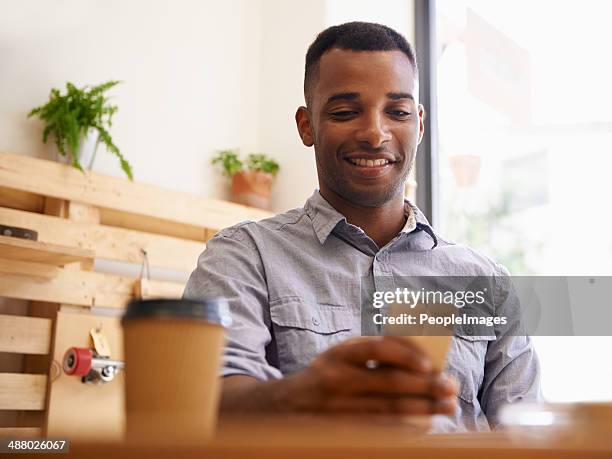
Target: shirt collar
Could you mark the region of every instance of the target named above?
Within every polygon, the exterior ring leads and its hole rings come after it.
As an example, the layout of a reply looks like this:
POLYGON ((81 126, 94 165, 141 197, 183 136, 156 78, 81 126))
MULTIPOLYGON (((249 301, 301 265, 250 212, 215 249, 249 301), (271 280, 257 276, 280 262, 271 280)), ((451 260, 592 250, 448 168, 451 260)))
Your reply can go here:
MULTIPOLYGON (((325 243, 328 237, 337 225, 342 221, 346 222, 346 218, 341 214, 321 196, 319 190, 315 190, 313 194, 306 202, 304 209, 311 219, 315 233, 321 244, 325 243)), ((437 237, 427 219, 417 206, 413 204, 407 199, 405 199, 405 208, 407 219, 406 223, 401 233, 410 233, 416 230, 423 230, 433 239, 434 243, 432 249, 436 247, 438 243, 437 237)))

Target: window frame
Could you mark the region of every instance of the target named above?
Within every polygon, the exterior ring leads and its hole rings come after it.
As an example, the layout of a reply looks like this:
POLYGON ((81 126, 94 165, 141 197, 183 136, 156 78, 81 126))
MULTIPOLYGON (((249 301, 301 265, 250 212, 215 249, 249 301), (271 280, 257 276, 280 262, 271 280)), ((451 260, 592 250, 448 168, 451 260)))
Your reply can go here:
POLYGON ((436 0, 414 0, 415 14, 415 44, 419 74, 419 101, 425 108, 425 114, 424 123, 425 129, 423 138, 419 146, 415 168, 416 180, 418 184, 416 192, 417 205, 435 228, 439 222, 439 177, 438 154, 437 92, 437 84, 436 63, 437 51, 436 28, 436 0))

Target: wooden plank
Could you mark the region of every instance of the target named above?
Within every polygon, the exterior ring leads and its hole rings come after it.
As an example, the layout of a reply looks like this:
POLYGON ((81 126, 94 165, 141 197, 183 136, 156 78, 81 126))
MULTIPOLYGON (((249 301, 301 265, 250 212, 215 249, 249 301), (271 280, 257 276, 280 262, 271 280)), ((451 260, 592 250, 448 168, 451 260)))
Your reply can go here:
POLYGON ((218 232, 217 230, 207 230, 206 233, 205 238, 205 242, 207 242, 215 236, 218 232))
MULTIPOLYGON (((88 223, 100 223, 100 214, 98 208, 85 204, 72 201, 68 201, 50 197, 45 197, 44 214, 50 215, 73 221, 80 221, 88 223)), ((94 265, 93 260, 72 263, 66 266, 71 269, 80 270, 92 270, 94 265)))
POLYGON ((569 458, 578 459, 611 457, 612 444, 608 439, 606 421, 587 426, 560 426, 572 431, 572 435, 561 435, 552 427, 549 432, 536 435, 527 431, 469 432, 462 434, 426 434, 427 429, 415 429, 410 423, 409 416, 395 416, 287 415, 277 416, 242 416, 243 428, 226 428, 223 417, 215 437, 209 444, 199 443, 190 444, 179 441, 170 432, 163 438, 152 439, 148 442, 87 443, 77 440, 71 443, 71 456, 91 459, 111 457, 115 459, 123 458, 240 458, 247 457, 271 459, 276 458, 320 458, 349 459, 390 458, 458 459, 569 458), (270 425, 280 426, 273 430, 267 429, 270 425))
POLYGON ((13 426, 18 427, 34 427, 41 428, 44 426, 44 422, 46 411, 26 411, 22 410, 17 412, 18 414, 18 422, 13 426))
MULTIPOLYGON (((4 273, 8 275, 15 274, 25 276, 30 276, 37 280, 49 280, 58 276, 58 274, 64 272, 62 268, 51 265, 26 262, 14 260, 8 260, 0 258, 0 273, 4 273)), ((13 297, 9 295, 0 295, 1 296, 13 297)))
POLYGON ((0 223, 7 225, 28 228, 38 232, 38 241, 94 251, 95 257, 140 264, 143 258, 142 250, 146 251, 150 266, 169 268, 184 272, 190 272, 195 268, 199 254, 205 249, 205 243, 114 227, 87 223, 73 222, 63 218, 4 208, 0 208, 0 223))
POLYGON ((49 197, 44 197, 44 206, 43 213, 45 214, 52 215, 57 217, 66 218, 67 216, 67 201, 55 198, 49 197))
POLYGON ((134 214, 143 215, 211 229, 220 229, 244 220, 257 220, 271 216, 269 212, 215 199, 199 197, 146 184, 129 181, 89 171, 83 173, 71 167, 56 162, 34 158, 23 155, 0 152, 0 183, 7 188, 72 201, 76 201, 96 206, 134 214))
POLYGON ((91 312, 90 308, 82 306, 71 305, 67 304, 60 304, 59 307, 58 311, 64 312, 68 312, 78 314, 90 314, 91 312))
MULTIPOLYGON (((368 445, 357 447, 353 444, 338 443, 331 445, 319 445, 318 439, 311 437, 309 445, 291 446, 270 444, 262 446, 209 445, 211 446, 182 444, 177 441, 166 440, 166 444, 148 443, 104 443, 72 442, 70 446, 70 457, 74 459, 168 459, 182 458, 189 459, 213 458, 218 459, 242 459, 246 457, 256 459, 313 459, 370 459, 374 458, 389 459, 514 459, 518 458, 533 459, 610 459, 610 448, 598 450, 587 444, 580 447, 534 441, 527 436, 517 438, 514 442, 507 441, 493 447, 467 447, 460 444, 442 448, 433 448, 426 446, 401 446, 377 443, 365 435, 364 440, 369 441, 368 445)), ((343 431, 344 426, 339 426, 331 432, 343 431)))
POLYGON ((101 222, 106 225, 116 227, 169 236, 176 238, 205 242, 206 233, 207 231, 204 227, 193 225, 142 215, 128 213, 111 209, 103 208, 101 211, 101 222))
MULTIPOLYGON (((50 381, 57 376, 62 369, 56 364, 51 366, 51 350, 53 349, 54 337, 54 324, 57 312, 60 304, 54 303, 31 301, 29 305, 29 309, 28 313, 30 317, 34 317, 43 318, 51 321, 52 325, 52 329, 49 344, 49 352, 45 355, 24 355, 24 360, 23 373, 38 374, 47 374, 50 381)), ((46 423, 47 410, 43 411, 19 411, 18 426, 34 426, 42 428, 46 423)), ((49 382, 44 401, 48 401, 49 382)))
POLYGON ((44 212, 45 214, 77 221, 91 223, 100 223, 100 213, 99 208, 86 204, 74 201, 68 201, 51 197, 45 197, 44 206, 44 212))
POLYGON ((86 204, 74 201, 67 201, 67 218, 73 221, 98 224, 101 220, 100 216, 100 212, 99 208, 86 204))
POLYGON ((22 374, 14 373, 0 373, 0 409, 5 410, 44 410, 45 406, 45 398, 47 375, 22 374))
POLYGON ((0 206, 35 212, 42 212, 44 205, 44 197, 39 195, 16 190, 0 186, 0 206))
MULTIPOLYGON (((72 439, 92 439, 119 440, 123 434, 125 418, 124 411, 124 375, 121 371, 110 383, 99 385, 83 384, 79 378, 62 373, 51 380, 49 389, 48 410, 46 430, 47 436, 54 437, 68 436, 72 439)), ((90 314, 74 314, 60 311, 57 315, 55 341, 53 351, 54 366, 60 365, 67 349, 71 347, 91 347, 89 332, 93 327, 100 327, 110 346, 112 359, 124 360, 123 349, 122 330, 119 318, 95 316, 90 314)))
POLYGON ((178 296, 177 284, 165 282, 163 283, 144 279, 140 279, 135 282, 134 289, 134 294, 135 298, 142 299, 176 298, 180 298, 182 295, 182 290, 178 296))
POLYGON ((0 352, 4 352, 28 354, 37 354, 44 355, 50 352, 52 321, 46 318, 27 317, 11 315, 0 315, 0 329, 2 332, 0 335, 0 352))
POLYGON ((60 245, 39 241, 35 241, 0 235, 0 257, 4 259, 27 261, 58 266, 63 266, 70 263, 81 262, 92 262, 95 255, 93 251, 74 247, 60 245))
POLYGON ((0 427, 0 438, 37 438, 41 437, 42 432, 40 427, 0 427))
MULTIPOLYGON (((43 301, 55 303, 64 303, 89 307, 93 306, 115 308, 123 308, 134 296, 134 285, 137 280, 102 273, 72 270, 48 265, 0 259, 0 296, 37 301, 43 301)), ((166 297, 175 298, 181 297, 185 285, 177 283, 161 281, 149 281, 156 291, 165 292, 166 297)))

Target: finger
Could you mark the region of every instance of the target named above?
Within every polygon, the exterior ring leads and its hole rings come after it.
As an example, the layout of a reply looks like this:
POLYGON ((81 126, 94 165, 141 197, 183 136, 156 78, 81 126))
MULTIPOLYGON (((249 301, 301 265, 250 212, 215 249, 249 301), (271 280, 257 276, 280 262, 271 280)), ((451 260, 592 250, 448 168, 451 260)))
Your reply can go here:
POLYGON ((450 396, 457 396, 460 388, 459 384, 455 378, 447 375, 441 374, 443 381, 439 383, 439 390, 441 395, 450 396))
POLYGON ((412 415, 452 414, 456 408, 456 399, 444 399, 440 401, 434 401, 425 398, 409 397, 365 397, 341 397, 330 399, 323 405, 322 409, 327 412, 334 413, 368 413, 379 414, 412 415))
POLYGON ((396 337, 374 337, 372 338, 358 338, 346 341, 343 343, 328 350, 328 357, 359 366, 365 366, 366 362, 374 360, 380 365, 385 365, 392 366, 421 373, 426 373, 430 371, 432 367, 430 360, 419 347, 407 340, 396 337))
POLYGON ((436 414, 443 414, 450 415, 454 414, 457 408, 458 402, 458 398, 455 396, 449 396, 451 397, 446 397, 435 401, 433 409, 436 414))
POLYGON ((377 366, 387 365, 422 372, 427 372, 431 370, 431 363, 429 359, 419 347, 407 340, 396 337, 361 337, 349 340, 329 350, 330 357, 334 359, 338 360, 361 367, 366 366, 370 363, 375 362, 377 366))
POLYGON ((421 396, 431 398, 440 398, 457 395, 457 388, 453 381, 446 376, 438 373, 425 374, 406 371, 391 367, 386 367, 370 370, 347 366, 343 373, 345 382, 337 393, 351 394, 390 395, 421 396))

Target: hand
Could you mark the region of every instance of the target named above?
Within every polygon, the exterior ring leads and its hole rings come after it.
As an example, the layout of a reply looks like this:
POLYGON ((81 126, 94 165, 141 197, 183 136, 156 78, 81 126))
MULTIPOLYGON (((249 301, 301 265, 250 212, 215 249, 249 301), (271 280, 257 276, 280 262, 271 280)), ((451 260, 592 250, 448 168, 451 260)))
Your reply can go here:
POLYGON ((458 385, 449 378, 432 370, 430 360, 417 345, 403 337, 361 337, 348 340, 323 352, 303 371, 285 378, 285 399, 294 411, 329 412, 361 412, 415 415, 424 414, 451 414, 456 410, 458 385), (372 368, 373 361, 377 366, 372 368))

